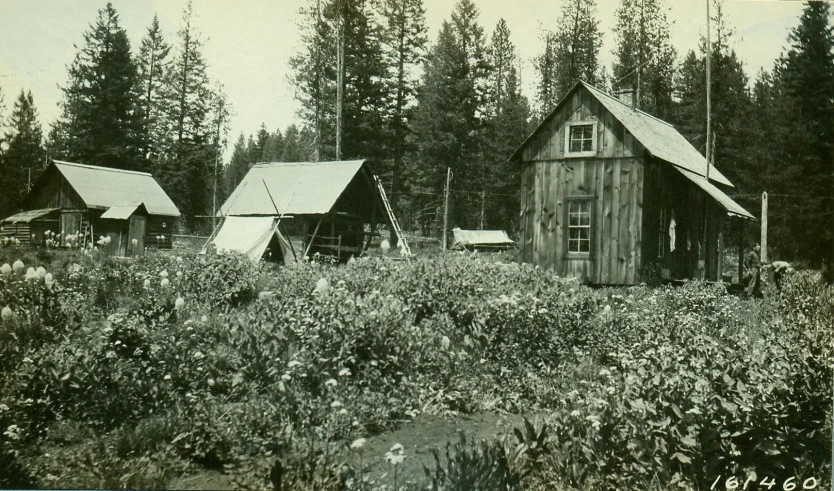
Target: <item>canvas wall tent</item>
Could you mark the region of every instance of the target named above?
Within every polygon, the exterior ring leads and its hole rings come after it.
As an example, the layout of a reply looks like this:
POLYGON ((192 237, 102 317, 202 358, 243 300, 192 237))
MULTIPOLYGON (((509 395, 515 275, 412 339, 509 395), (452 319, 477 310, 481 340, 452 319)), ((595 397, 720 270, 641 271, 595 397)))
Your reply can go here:
POLYGON ((481 250, 489 251, 492 250, 504 250, 514 247, 515 243, 509 237, 505 231, 501 230, 463 230, 456 227, 453 231, 454 240, 452 249, 481 250))
POLYGON ((6 223, 12 224, 29 223, 31 230, 27 233, 32 245, 41 246, 46 242, 45 231, 55 232, 60 246, 96 243, 101 236, 110 237, 109 243, 103 247, 106 253, 120 256, 144 253, 144 247, 170 248, 174 222, 181 214, 175 205, 151 175, 147 173, 100 167, 53 160, 35 183, 23 203, 25 212, 3 220, 3 229, 6 223), (19 217, 37 215, 26 223, 19 217), (67 236, 79 239, 67 240, 67 236))
POLYGON ((670 124, 645 113, 589 84, 579 81, 510 158, 522 167, 521 255, 523 260, 555 271, 561 275, 578 277, 593 284, 638 284, 651 274, 670 279, 701 278, 711 280, 721 279, 723 270, 724 224, 730 218, 751 220, 753 216, 727 196, 720 186, 733 186, 714 166, 708 166, 704 157, 670 124))
POLYGON ((370 162, 365 160, 328 162, 283 162, 261 163, 254 165, 217 212, 223 219, 204 250, 234 250, 245 253, 253 259, 264 257, 274 260, 288 262, 318 253, 342 261, 363 254, 379 223, 391 227, 391 221, 385 210, 380 192, 374 180, 370 162))

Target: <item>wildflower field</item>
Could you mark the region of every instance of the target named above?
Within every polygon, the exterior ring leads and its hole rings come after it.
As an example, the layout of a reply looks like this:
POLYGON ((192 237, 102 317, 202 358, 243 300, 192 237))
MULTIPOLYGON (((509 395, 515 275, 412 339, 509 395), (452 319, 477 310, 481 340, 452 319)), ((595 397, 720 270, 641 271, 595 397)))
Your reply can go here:
POLYGON ((282 268, 252 264, 242 257, 157 254, 125 261, 68 251, 33 251, 8 246, 0 254, 0 487, 77 488, 193 488, 190 476, 215 475, 228 487, 269 489, 279 473, 282 489, 533 489, 776 489, 830 489, 834 289, 821 284, 818 273, 800 271, 787 278, 782 292, 770 291, 764 300, 740 300, 719 286, 694 281, 677 287, 591 288, 500 256, 485 258, 454 255, 404 262, 375 257, 341 266, 308 264, 282 268), (509 422, 505 437, 494 439, 454 431, 499 420, 509 422), (442 428, 444 438, 427 451, 418 429, 442 428))

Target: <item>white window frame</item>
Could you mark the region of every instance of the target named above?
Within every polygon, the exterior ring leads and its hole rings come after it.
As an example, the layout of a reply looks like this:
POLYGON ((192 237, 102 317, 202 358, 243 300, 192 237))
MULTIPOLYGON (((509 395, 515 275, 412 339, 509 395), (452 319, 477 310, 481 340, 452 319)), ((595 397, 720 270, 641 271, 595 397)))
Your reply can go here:
POLYGON ((598 122, 594 120, 589 120, 585 121, 580 121, 568 122, 565 126, 565 157, 583 157, 596 156, 597 152, 597 142, 598 138, 597 133, 597 126, 598 122), (584 151, 572 152, 570 148, 572 128, 579 126, 592 126, 592 137, 591 142, 593 148, 589 151, 584 151))
POLYGON ((594 239, 593 235, 594 217, 594 196, 577 196, 575 197, 566 197, 565 243, 566 256, 570 258, 590 258, 593 251, 594 239), (571 229, 588 229, 588 251, 571 251, 571 229), (580 225, 571 225, 571 206, 575 203, 587 204, 588 221, 588 225, 582 225, 580 220, 580 225))

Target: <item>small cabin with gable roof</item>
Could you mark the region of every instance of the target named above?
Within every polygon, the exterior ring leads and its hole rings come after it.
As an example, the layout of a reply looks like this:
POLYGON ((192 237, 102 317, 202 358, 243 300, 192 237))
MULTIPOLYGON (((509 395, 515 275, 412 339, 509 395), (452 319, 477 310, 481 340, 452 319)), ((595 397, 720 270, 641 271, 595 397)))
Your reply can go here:
POLYGON ((35 246, 68 247, 83 247, 91 245, 108 255, 121 256, 142 255, 146 246, 154 248, 170 249, 175 222, 180 216, 179 210, 154 178, 148 173, 57 161, 51 162, 34 184, 23 202, 24 211, 2 220, 4 234, 17 237, 21 244, 35 246))
POLYGON ((719 186, 732 187, 730 181, 713 166, 672 126, 583 81, 579 81, 510 158, 522 167, 520 246, 522 260, 592 284, 607 285, 631 285, 656 277, 669 280, 695 278, 717 281, 723 276, 724 223, 730 217, 755 220, 751 214, 732 200, 719 186))

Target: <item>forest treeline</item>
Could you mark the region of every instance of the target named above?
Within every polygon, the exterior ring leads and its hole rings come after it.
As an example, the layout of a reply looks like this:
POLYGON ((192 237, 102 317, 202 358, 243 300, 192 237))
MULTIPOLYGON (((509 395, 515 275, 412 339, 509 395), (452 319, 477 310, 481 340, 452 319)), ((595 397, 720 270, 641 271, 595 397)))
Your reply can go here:
MULTIPOLYGON (((473 0, 458 0, 437 33, 428 32, 422 0, 306 0, 298 15, 300 49, 289 59, 300 110, 294 125, 272 131, 264 123, 255 135, 238 135, 229 163, 220 162, 228 129, 229 107, 219 82, 209 80, 202 55, 203 37, 193 24, 193 6, 188 3, 178 32, 168 42, 154 19, 137 52, 132 50, 114 8, 108 3, 86 33, 63 89, 62 115, 43 136, 31 94, 22 91, 11 110, 2 148, 1 187, 0 210, 4 215, 16 209, 26 190, 29 170, 36 176, 46 157, 153 172, 186 216, 188 229, 200 228, 197 216, 211 213, 216 174, 219 201, 231 191, 254 163, 262 161, 323 161, 336 159, 336 81, 343 80, 341 158, 372 158, 404 227, 422 235, 440 236, 448 168, 451 172, 449 213, 451 227, 517 230, 521 170, 507 158, 580 78, 608 91, 635 90, 638 108, 672 123, 703 154, 706 150, 706 39, 682 54, 670 44, 669 6, 662 0, 620 0, 616 14, 614 61, 611 67, 601 64, 602 37, 595 0, 564 1, 560 16, 539 30, 539 54, 532 60, 519 59, 509 26, 502 18, 495 26, 483 26, 473 0), (521 91, 520 66, 530 61, 535 69, 535 92, 529 100, 521 91), (344 51, 341 78, 336 56, 342 31, 344 51)), ((769 241, 771 256, 815 265, 834 262, 834 39, 831 8, 827 2, 807 2, 783 51, 770 69, 750 75, 733 48, 737 36, 723 14, 721 1, 714 0, 711 9, 711 152, 714 164, 737 186, 726 191, 755 215, 759 215, 761 191, 769 192, 769 241)), ((759 227, 747 227, 751 236, 759 227)))

